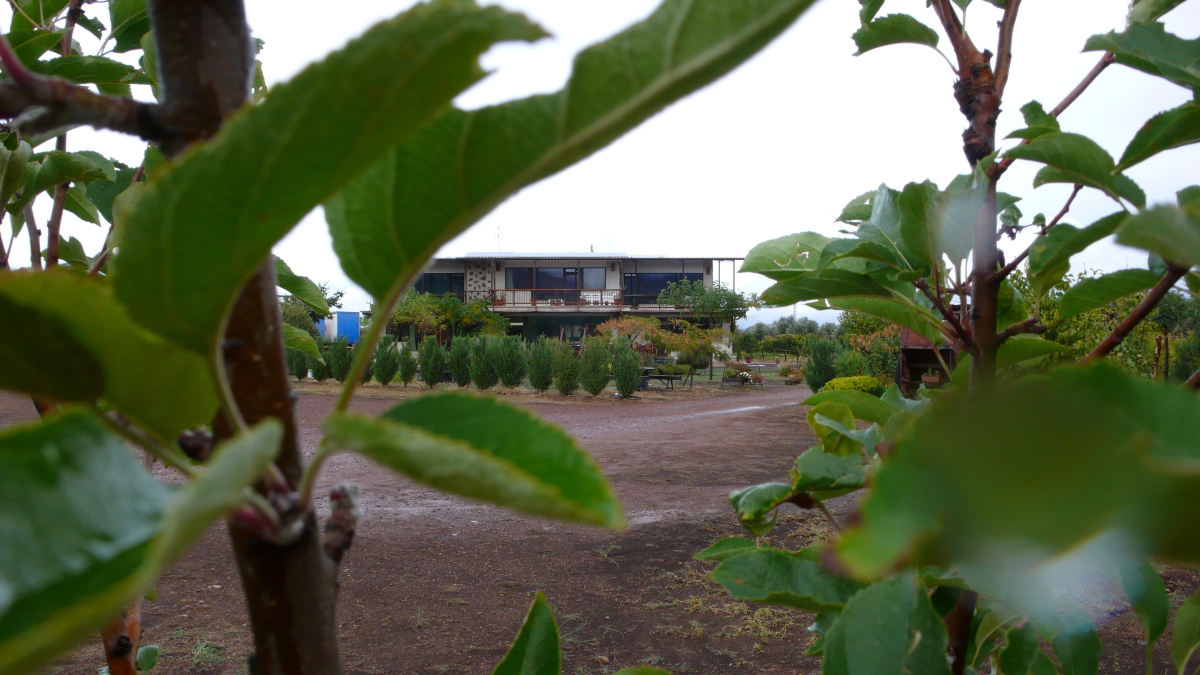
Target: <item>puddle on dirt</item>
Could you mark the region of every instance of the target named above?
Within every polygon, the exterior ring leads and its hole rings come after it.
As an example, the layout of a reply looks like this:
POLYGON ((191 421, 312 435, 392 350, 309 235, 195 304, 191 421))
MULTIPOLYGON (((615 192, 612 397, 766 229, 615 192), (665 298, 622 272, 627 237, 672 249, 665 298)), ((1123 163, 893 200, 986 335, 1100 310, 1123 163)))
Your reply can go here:
POLYGON ((771 406, 759 405, 752 406, 748 406, 725 410, 713 411, 708 414, 714 414, 731 413, 768 408, 771 406))

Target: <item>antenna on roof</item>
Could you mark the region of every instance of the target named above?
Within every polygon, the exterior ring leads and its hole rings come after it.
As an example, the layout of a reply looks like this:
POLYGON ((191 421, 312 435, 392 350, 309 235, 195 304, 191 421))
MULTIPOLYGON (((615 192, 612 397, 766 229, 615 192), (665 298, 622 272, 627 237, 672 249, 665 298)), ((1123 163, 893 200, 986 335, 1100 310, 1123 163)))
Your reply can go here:
POLYGON ((594 245, 590 245, 590 251, 593 252, 594 252, 594 245))
POLYGON ((498 223, 497 228, 497 252, 500 253, 501 251, 501 242, 500 244, 501 237, 500 230, 500 226, 498 223))

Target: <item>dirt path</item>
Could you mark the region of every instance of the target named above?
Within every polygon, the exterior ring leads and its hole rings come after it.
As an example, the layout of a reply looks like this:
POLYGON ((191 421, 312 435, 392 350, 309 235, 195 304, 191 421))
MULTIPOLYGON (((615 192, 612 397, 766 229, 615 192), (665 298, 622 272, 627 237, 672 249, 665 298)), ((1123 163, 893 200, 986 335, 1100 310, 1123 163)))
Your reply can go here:
MULTIPOLYGON (((597 460, 622 500, 631 527, 624 533, 612 533, 529 518, 431 491, 348 454, 332 458, 318 486, 353 481, 364 487, 363 519, 358 536, 341 569, 340 631, 349 675, 390 674, 490 673, 514 636, 534 592, 544 590, 557 614, 564 643, 564 674, 597 675, 640 663, 657 665, 679 675, 723 673, 818 673, 819 661, 803 655, 812 638, 806 613, 731 602, 707 576, 712 564, 692 561, 689 557, 722 536, 742 535, 725 500, 730 490, 783 477, 792 457, 816 442, 802 417, 807 388, 778 386, 762 390, 677 392, 634 402, 523 396, 504 397, 569 430, 597 460)), ((160 580, 157 602, 145 604, 145 639, 163 649, 157 675, 203 672, 241 674, 252 642, 225 530, 216 526, 160 580)), ((1109 618, 1102 631, 1106 647, 1101 673, 1139 673, 1143 651, 1135 617, 1104 594, 1088 607, 1109 618)), ((317 446, 320 422, 333 406, 332 386, 305 386, 297 404, 302 443, 309 453, 317 446)), ((816 513, 791 510, 768 541, 792 549, 829 537, 829 526, 816 513)), ((47 673, 93 673, 102 662, 95 638, 47 673)), ((368 390, 352 406, 363 414, 378 414, 416 391, 368 390)), ((0 425, 34 416, 27 399, 0 394, 0 425)), ((1194 573, 1164 569, 1173 600, 1180 602, 1196 587, 1194 573)), ((1168 673, 1169 655, 1162 644, 1160 671, 1168 673)), ((834 513, 846 511, 848 503, 833 504, 834 513)))

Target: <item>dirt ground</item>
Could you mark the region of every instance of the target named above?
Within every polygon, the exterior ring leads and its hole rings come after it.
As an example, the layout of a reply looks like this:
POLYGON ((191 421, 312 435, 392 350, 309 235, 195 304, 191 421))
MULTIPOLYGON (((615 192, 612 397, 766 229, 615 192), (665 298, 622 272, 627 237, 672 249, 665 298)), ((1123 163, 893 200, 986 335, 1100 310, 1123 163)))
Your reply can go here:
MULTIPOLYGON (((733 602, 707 576, 714 564, 692 561, 690 556, 721 537, 741 534, 726 499, 730 490, 783 477, 792 457, 816 442, 804 421, 806 387, 774 386, 761 389, 698 387, 691 391, 652 391, 640 402, 524 394, 504 396, 569 431, 598 460, 624 505, 630 529, 616 533, 543 521, 436 493, 348 454, 331 459, 319 487, 350 480, 364 487, 363 518, 357 538, 341 567, 340 625, 344 657, 349 674, 488 673, 503 656, 536 590, 544 590, 558 618, 564 647, 564 672, 573 675, 603 674, 636 664, 652 664, 679 674, 819 672, 820 660, 803 656, 813 636, 805 630, 812 617, 804 612, 733 602)), ((157 643, 163 651, 156 674, 243 673, 252 640, 224 528, 215 527, 159 581, 157 600, 144 605, 144 644, 157 643)), ((1144 647, 1137 619, 1109 588, 1090 589, 1085 605, 1102 623, 1104 673, 1144 673, 1144 647)), ((299 419, 304 447, 310 453, 318 443, 320 422, 333 405, 335 386, 307 383, 300 386, 299 419)), ((769 540, 774 545, 795 549, 830 536, 830 528, 817 512, 790 510, 769 540)), ((102 662, 98 636, 45 672, 92 674, 102 662)), ((416 389, 367 387, 352 408, 377 415, 416 389)), ((1198 576, 1189 569, 1162 567, 1175 605, 1195 591, 1198 576)), ((0 425, 34 416, 27 399, 0 394, 0 425)), ((1165 639, 1156 650, 1157 673, 1173 672, 1165 639)), ((831 509, 844 514, 851 506, 844 498, 831 509)))

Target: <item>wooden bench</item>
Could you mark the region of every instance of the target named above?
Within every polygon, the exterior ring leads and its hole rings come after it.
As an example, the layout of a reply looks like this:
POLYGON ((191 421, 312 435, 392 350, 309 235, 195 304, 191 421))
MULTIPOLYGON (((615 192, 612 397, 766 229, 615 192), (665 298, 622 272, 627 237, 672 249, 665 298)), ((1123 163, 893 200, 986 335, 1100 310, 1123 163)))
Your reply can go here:
POLYGON ((683 376, 675 375, 654 374, 646 376, 647 379, 652 379, 657 380, 663 383, 666 389, 674 390, 674 386, 673 385, 675 381, 679 381, 683 379, 683 376))

